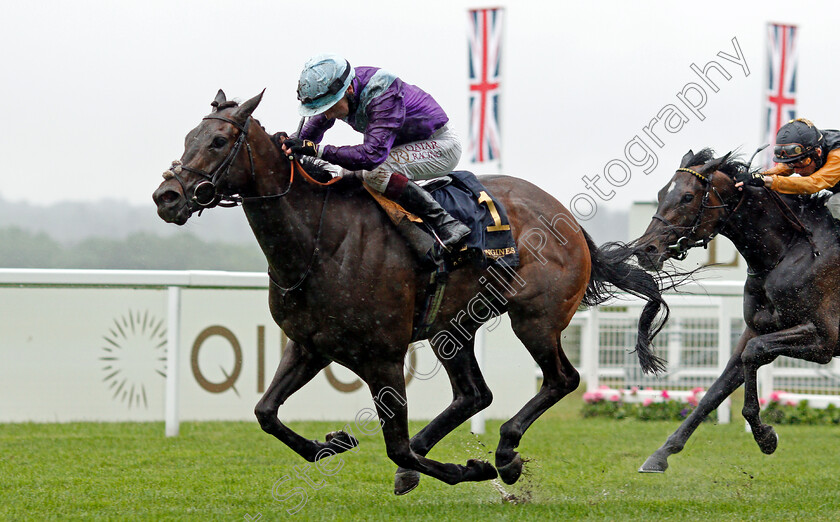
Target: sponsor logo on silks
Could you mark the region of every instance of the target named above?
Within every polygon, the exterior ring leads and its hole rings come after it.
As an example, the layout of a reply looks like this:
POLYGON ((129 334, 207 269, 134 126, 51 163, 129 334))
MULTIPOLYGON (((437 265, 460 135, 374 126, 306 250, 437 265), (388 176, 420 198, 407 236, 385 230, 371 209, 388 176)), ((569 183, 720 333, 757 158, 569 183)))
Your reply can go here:
POLYGON ((487 257, 495 260, 510 254, 515 254, 517 250, 513 247, 506 247, 508 248, 494 249, 485 249, 484 253, 487 257))

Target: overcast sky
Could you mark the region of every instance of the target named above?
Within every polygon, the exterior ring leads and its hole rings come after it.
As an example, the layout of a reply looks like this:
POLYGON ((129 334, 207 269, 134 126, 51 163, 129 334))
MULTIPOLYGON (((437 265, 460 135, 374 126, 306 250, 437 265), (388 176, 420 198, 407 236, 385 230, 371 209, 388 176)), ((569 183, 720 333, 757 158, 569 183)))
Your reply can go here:
MULTIPOLYGON (((447 0, 404 2, 389 0, 294 2, 262 1, 31 1, 1 0, 0 45, 2 52, 0 143, 0 198, 46 205, 60 200, 89 201, 108 198, 152 206, 150 196, 171 161, 181 156, 185 134, 208 112, 217 89, 222 87, 230 98, 247 99, 266 87, 265 96, 255 115, 269 131, 293 130, 297 124, 295 90, 300 69, 310 54, 340 52, 353 64, 385 67, 436 96, 465 140, 467 133, 467 90, 466 9, 499 4, 447 0)), ((837 8, 832 2, 721 2, 517 0, 506 5, 502 127, 504 172, 539 184, 567 205, 576 194, 587 193, 600 205, 626 209, 635 200, 650 200, 672 174, 687 148, 754 149, 760 140, 762 96, 765 70, 765 24, 769 21, 799 24, 799 111, 825 129, 840 127, 840 106, 837 102, 838 74, 832 60, 838 55, 837 8), (606 183, 602 172, 612 159, 625 160, 624 146, 638 134, 655 152, 659 165, 648 174, 635 165, 619 187, 606 183), (681 108, 689 120, 675 133, 659 129, 660 146, 653 145, 642 130, 668 103, 681 108), (702 120, 682 104, 676 95, 692 82, 703 86, 707 95, 702 120), (719 62, 732 78, 710 73, 720 91, 714 93, 690 68, 692 63, 702 68, 711 60, 719 62), (597 175, 602 193, 615 192, 608 204, 594 196, 581 177, 597 175), (735 38, 749 70, 717 55, 720 51, 736 57, 735 38)), ((325 138, 325 143, 357 144, 362 138, 340 122, 325 138)), ((461 168, 471 168, 464 157, 461 168)))

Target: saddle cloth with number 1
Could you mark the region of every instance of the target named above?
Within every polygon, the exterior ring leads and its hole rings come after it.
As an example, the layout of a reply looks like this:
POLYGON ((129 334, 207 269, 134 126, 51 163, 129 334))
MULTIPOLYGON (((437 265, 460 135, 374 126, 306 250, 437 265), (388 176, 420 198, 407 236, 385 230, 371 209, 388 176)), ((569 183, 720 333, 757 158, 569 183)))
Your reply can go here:
MULTIPOLYGON (((466 171, 455 171, 444 177, 427 182, 424 187, 441 206, 454 217, 469 227, 472 231, 460 253, 468 254, 481 252, 480 262, 482 266, 501 265, 511 268, 518 267, 519 257, 507 215, 503 205, 490 194, 473 173, 466 171)), ((401 220, 408 219, 416 223, 423 221, 392 201, 367 188, 399 228, 401 220)))

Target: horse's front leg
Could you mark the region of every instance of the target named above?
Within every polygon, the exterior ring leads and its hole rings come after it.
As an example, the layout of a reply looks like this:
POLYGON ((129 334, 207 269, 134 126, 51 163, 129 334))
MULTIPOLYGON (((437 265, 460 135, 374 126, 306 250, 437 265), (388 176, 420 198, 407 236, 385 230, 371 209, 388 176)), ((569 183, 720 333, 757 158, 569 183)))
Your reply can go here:
POLYGON ((831 361, 837 336, 835 331, 833 342, 828 342, 819 333, 813 322, 777 332, 756 337, 748 342, 742 355, 742 360, 744 364, 745 388, 743 415, 750 425, 754 437, 762 452, 772 454, 777 446, 778 438, 772 426, 763 424, 760 417, 760 407, 757 389, 757 372, 758 368, 773 361, 780 355, 825 364, 831 361))
POLYGON ((713 411, 744 382, 743 365, 741 355, 748 341, 757 335, 750 329, 746 329, 742 335, 735 350, 724 371, 710 387, 698 405, 673 434, 667 439, 665 443, 646 460, 638 471, 644 473, 663 473, 668 467, 668 457, 681 451, 692 434, 707 416, 713 411))
POLYGON ((467 481, 479 481, 488 480, 498 477, 495 468, 489 463, 476 460, 469 460, 466 466, 439 462, 423 457, 413 450, 409 441, 407 403, 403 373, 403 361, 394 362, 380 362, 374 367, 365 372, 364 378, 370 389, 380 419, 388 457, 403 469, 415 470, 433 477, 451 485, 467 481))
POLYGON ((255 408, 255 414, 263 430, 274 436, 308 461, 312 462, 326 456, 343 452, 357 445, 358 441, 344 432, 335 432, 327 435, 327 442, 320 442, 307 439, 299 435, 282 423, 277 416, 279 407, 295 392, 317 375, 330 361, 325 358, 314 355, 304 347, 291 340, 287 343, 277 370, 268 388, 255 408))
MULTIPOLYGON (((447 358, 434 347, 432 348, 448 374, 453 394, 453 399, 449 406, 409 440, 411 449, 420 456, 425 456, 440 440, 475 414, 490 405, 492 401, 492 394, 486 383, 476 360, 474 352, 474 336, 451 357, 447 358)), ((419 484, 420 474, 416 471, 399 467, 395 475, 395 494, 400 495, 408 493, 419 484)))

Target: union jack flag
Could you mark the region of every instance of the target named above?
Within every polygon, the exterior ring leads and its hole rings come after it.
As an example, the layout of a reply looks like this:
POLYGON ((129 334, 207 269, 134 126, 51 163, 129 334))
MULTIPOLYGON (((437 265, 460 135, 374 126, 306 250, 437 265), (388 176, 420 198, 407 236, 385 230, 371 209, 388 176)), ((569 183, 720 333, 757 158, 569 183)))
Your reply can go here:
POLYGON ((767 54, 768 58, 766 92, 764 99, 765 112, 764 135, 762 142, 772 144, 764 152, 764 164, 766 168, 772 166, 773 148, 776 134, 779 128, 790 120, 796 118, 796 91, 798 52, 797 46, 798 30, 796 26, 768 23, 767 28, 767 54))
POLYGON ((470 119, 468 155, 472 162, 477 163, 500 160, 501 147, 500 122, 501 64, 501 53, 503 18, 504 9, 499 8, 468 10, 469 86, 469 107, 470 119))

